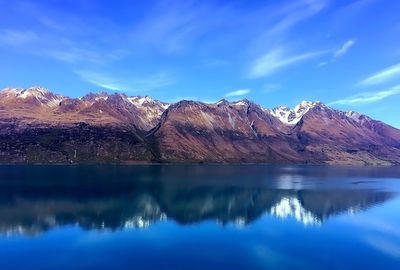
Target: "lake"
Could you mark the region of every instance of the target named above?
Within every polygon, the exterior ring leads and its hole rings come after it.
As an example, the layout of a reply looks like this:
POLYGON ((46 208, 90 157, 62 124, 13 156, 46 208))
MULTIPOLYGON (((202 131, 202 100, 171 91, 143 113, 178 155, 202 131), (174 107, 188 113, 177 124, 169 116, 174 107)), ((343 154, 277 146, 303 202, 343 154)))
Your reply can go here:
POLYGON ((233 165, 138 165, 134 166, 0 166, 0 269, 251 269, 400 269, 400 167, 341 167, 319 166, 233 165))

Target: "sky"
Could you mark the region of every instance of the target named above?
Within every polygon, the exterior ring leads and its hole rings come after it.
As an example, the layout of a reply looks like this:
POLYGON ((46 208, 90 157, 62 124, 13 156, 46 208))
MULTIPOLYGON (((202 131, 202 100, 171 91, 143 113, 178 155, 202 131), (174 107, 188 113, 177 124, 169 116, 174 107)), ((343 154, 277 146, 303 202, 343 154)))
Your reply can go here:
POLYGON ((130 1, 126 0, 102 1, 43 0, 39 1, 0 0, 0 88, 42 86, 56 93, 78 98, 89 92, 122 92, 128 95, 148 95, 166 102, 175 102, 185 98, 212 103, 223 98, 230 100, 248 99, 268 108, 284 105, 292 107, 304 100, 321 101, 336 109, 357 111, 400 128, 400 1, 388 0, 321 0, 207 1, 130 1))

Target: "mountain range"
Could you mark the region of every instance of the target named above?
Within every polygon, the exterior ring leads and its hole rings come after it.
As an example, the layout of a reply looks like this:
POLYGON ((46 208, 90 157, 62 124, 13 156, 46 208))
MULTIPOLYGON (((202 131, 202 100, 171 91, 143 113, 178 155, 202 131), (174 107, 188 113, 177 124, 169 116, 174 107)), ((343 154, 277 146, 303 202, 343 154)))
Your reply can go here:
POLYGON ((266 109, 246 99, 232 102, 223 99, 215 103, 208 103, 186 100, 173 103, 162 102, 147 96, 128 96, 124 94, 90 93, 81 98, 72 98, 55 94, 41 87, 34 87, 26 89, 7 88, 0 91, 0 163, 140 163, 167 162, 254 163, 346 164, 379 165, 400 164, 400 130, 356 112, 344 112, 330 107, 320 102, 303 101, 292 109, 283 106, 272 109, 266 109))

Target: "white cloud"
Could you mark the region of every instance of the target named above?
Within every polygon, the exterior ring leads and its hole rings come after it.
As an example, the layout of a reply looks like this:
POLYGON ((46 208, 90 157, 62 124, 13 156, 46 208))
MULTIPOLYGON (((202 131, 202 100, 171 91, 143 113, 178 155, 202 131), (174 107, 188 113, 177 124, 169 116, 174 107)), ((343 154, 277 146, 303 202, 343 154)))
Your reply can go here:
POLYGON ((309 52, 297 55, 292 56, 288 56, 284 55, 283 49, 276 49, 262 56, 255 61, 254 62, 250 70, 249 75, 250 78, 256 78, 268 76, 278 70, 291 65, 311 59, 319 56, 328 52, 330 52, 325 50, 321 51, 309 52))
POLYGON ((245 95, 251 92, 251 90, 249 89, 241 89, 237 90, 230 92, 226 94, 225 93, 225 97, 228 97, 241 96, 245 95))
POLYGON ((127 90, 127 91, 131 90, 130 88, 125 85, 121 84, 118 80, 109 76, 95 72, 86 70, 78 70, 74 72, 81 77, 84 80, 94 85, 111 90, 127 90))
POLYGON ((94 85, 111 90, 118 91, 143 92, 150 91, 155 89, 164 87, 173 83, 173 78, 168 74, 164 72, 159 73, 148 76, 136 77, 129 76, 129 79, 118 77, 118 78, 110 75, 93 71, 87 70, 77 70, 74 72, 84 80, 94 85))
POLYGON ((357 105, 373 103, 381 100, 391 96, 400 94, 400 85, 398 85, 387 90, 376 92, 368 92, 362 93, 348 97, 348 98, 338 100, 330 103, 330 105, 357 105))
POLYGON ((302 21, 308 18, 313 16, 323 10, 326 5, 325 1, 317 0, 308 0, 304 1, 297 1, 289 2, 288 6, 283 6, 282 10, 284 15, 270 30, 269 28, 268 34, 275 34, 287 30, 291 28, 302 21))
POLYGON ((352 39, 347 41, 341 46, 341 48, 334 52, 333 58, 337 58, 347 53, 351 47, 355 45, 356 41, 352 39))
POLYGON ((332 59, 328 61, 324 61, 320 62, 317 66, 319 68, 321 68, 327 65, 335 60, 335 59, 340 57, 344 55, 349 51, 351 47, 355 45, 356 41, 353 39, 346 41, 340 48, 334 51, 333 52, 332 59))
POLYGON ((187 49, 206 33, 208 33, 211 27, 217 28, 226 24, 226 21, 220 19, 225 15, 224 8, 201 2, 195 3, 191 1, 157 1, 148 12, 144 14, 143 19, 134 27, 133 32, 129 35, 133 44, 149 45, 154 46, 163 51, 169 53, 176 53, 185 51, 187 49), (204 20, 205 16, 209 19, 204 20))
POLYGON ((367 86, 380 84, 400 77, 400 64, 396 64, 374 74, 365 79, 359 83, 362 86, 367 86))

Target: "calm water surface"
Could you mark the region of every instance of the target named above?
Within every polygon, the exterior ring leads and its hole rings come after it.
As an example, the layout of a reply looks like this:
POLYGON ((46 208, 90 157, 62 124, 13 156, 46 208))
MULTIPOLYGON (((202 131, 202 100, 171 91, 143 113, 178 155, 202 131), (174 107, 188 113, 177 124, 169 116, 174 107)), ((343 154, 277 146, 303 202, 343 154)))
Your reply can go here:
POLYGON ((0 269, 250 269, 400 269, 400 168, 332 167, 319 166, 215 165, 159 166, 0 166, 0 269))

